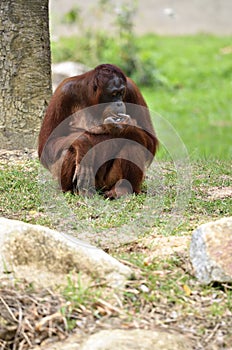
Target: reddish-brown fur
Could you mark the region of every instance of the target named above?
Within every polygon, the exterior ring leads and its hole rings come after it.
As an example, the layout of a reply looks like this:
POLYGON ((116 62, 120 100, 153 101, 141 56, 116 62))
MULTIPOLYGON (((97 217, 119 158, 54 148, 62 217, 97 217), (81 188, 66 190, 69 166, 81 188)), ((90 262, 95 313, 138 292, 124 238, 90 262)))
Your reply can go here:
MULTIPOLYGON (((88 183, 87 186, 102 190, 106 197, 114 198, 129 192, 127 184, 120 180, 124 179, 129 180, 133 192, 139 193, 144 176, 146 163, 150 164, 156 151, 158 143, 147 107, 146 103, 136 84, 124 74, 117 66, 108 65, 101 65, 90 71, 81 75, 66 79, 60 84, 52 97, 48 107, 40 130, 38 152, 42 164, 49 169, 58 180, 63 191, 78 191, 78 187, 85 185, 94 175, 95 183, 88 183), (102 107, 101 102, 105 100, 103 90, 118 76, 124 84, 126 90, 122 100, 126 105, 126 113, 130 116, 126 124, 120 128, 114 127, 110 124, 100 124, 96 128, 94 122, 95 114, 88 118, 77 116, 73 123, 66 123, 74 113, 81 111, 88 107, 96 105, 102 107), (82 162, 83 158, 91 149, 87 160, 82 162), (115 186, 120 181, 119 190, 115 186), (58 126, 63 122, 62 128, 58 126)), ((83 193, 80 188, 79 192, 83 193)))

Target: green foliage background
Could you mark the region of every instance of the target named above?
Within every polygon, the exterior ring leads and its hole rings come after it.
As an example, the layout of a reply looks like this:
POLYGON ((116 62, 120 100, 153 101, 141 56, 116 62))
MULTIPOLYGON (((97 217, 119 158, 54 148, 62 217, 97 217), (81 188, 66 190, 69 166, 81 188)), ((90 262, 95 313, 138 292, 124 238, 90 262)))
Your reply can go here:
MULTIPOLYGON (((170 122, 182 139, 188 150, 191 159, 231 159, 232 149, 231 141, 232 127, 232 42, 231 37, 219 37, 203 34, 192 36, 186 36, 172 37, 149 34, 142 36, 135 35, 133 25, 134 15, 136 11, 136 2, 132 1, 129 5, 125 2, 120 9, 116 11, 112 24, 112 30, 105 32, 98 30, 93 31, 90 24, 83 17, 79 8, 74 8, 63 17, 67 25, 78 26, 81 35, 77 36, 64 37, 52 42, 52 56, 53 62, 69 60, 83 63, 90 68, 102 63, 111 63, 117 65, 138 84, 144 95, 155 121, 155 114, 157 113, 170 122)), ((93 14, 101 19, 112 11, 112 1, 104 0, 97 3, 96 7, 92 8, 93 14)), ((161 145, 158 157, 165 158, 165 153, 161 145)))
MULTIPOLYGON (((141 57, 141 67, 133 72, 132 77, 142 90, 151 111, 159 114, 172 124, 184 142, 192 159, 212 159, 216 158, 231 159, 232 149, 231 139, 232 129, 232 50, 231 37, 216 37, 208 35, 185 36, 179 37, 161 37, 152 34, 136 38, 137 56, 141 57), (150 72, 149 80, 145 77, 150 72)), ((52 45, 52 55, 55 62, 66 59, 82 62, 91 67, 91 63, 86 57, 88 50, 82 51, 76 47, 81 42, 75 37, 61 39, 52 45)), ((111 48, 103 46, 102 56, 97 63, 113 63, 123 68, 123 63, 115 52, 119 49, 115 41, 111 41, 111 48)))

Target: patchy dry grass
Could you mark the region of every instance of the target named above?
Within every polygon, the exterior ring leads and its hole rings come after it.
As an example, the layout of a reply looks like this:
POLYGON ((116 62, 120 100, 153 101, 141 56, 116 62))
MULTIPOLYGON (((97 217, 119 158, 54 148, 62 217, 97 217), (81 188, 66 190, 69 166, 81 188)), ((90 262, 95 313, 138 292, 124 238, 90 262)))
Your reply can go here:
MULTIPOLYGON (((160 164, 163 180, 159 188, 163 196, 161 209, 156 217, 146 216, 149 221, 144 232, 138 224, 136 239, 119 245, 113 240, 100 242, 104 249, 124 263, 129 265, 134 271, 134 280, 129 281, 122 294, 106 293, 104 286, 96 284, 84 291, 81 285, 68 278, 66 288, 56 293, 38 290, 19 281, 10 292, 2 285, 0 297, 1 303, 1 316, 0 329, 2 337, 1 343, 2 349, 11 349, 14 341, 24 349, 29 349, 32 344, 48 342, 50 338, 63 340, 73 328, 81 335, 101 329, 118 327, 127 328, 137 327, 153 329, 158 326, 177 330, 190 336, 194 340, 196 349, 210 349, 228 348, 232 340, 232 287, 226 284, 205 286, 200 285, 193 276, 188 254, 188 249, 192 231, 198 224, 214 219, 231 215, 231 197, 230 184, 231 164, 227 161, 199 161, 192 164, 192 183, 190 200, 183 213, 182 222, 174 228, 169 228, 169 223, 176 192, 175 188, 176 174, 171 164, 166 162, 160 164), (35 312, 36 307, 45 311, 35 312)), ((37 180, 40 169, 38 161, 32 157, 22 155, 7 157, 7 162, 2 155, 0 162, 0 211, 3 216, 37 224, 44 224, 51 227, 56 226, 48 210, 44 208, 44 200, 41 195, 41 190, 37 180)), ((77 228, 88 227, 100 237, 102 232, 116 232, 131 220, 136 220, 140 213, 147 210, 146 193, 119 201, 105 201, 98 195, 94 198, 88 199, 67 195, 63 197, 75 217, 83 223, 77 228)))

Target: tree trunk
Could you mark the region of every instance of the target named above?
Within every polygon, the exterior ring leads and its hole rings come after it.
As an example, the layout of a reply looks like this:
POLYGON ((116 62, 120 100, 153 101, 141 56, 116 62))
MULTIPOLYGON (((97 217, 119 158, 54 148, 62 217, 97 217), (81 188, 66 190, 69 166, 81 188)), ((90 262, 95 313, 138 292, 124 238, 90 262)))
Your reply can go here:
POLYGON ((37 142, 37 138, 42 117, 48 101, 51 95, 51 75, 48 9, 48 0, 1 0, 0 3, 0 109, 0 147, 11 149, 36 148, 37 142))

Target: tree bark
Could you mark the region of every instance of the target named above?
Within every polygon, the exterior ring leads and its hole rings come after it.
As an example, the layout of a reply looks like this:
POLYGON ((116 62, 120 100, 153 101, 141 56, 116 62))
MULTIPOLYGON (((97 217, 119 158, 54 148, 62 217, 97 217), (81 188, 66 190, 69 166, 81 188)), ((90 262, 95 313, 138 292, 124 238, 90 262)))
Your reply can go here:
POLYGON ((48 101, 51 95, 51 63, 49 33, 48 4, 48 0, 1 0, 0 3, 0 109, 0 147, 10 149, 36 148, 37 142, 37 137, 44 112, 48 101))

